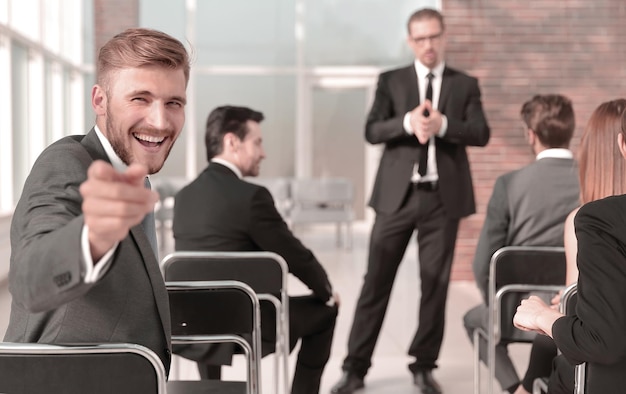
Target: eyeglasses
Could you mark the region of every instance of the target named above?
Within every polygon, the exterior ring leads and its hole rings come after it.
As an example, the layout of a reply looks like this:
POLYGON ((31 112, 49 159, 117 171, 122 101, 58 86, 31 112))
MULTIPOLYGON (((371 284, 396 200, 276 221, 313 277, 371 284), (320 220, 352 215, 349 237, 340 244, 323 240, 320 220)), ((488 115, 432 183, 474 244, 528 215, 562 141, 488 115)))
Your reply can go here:
POLYGON ((439 32, 439 33, 428 36, 416 37, 411 37, 411 38, 415 44, 419 45, 423 45, 428 41, 430 41, 434 43, 439 41, 443 35, 443 31, 439 32))

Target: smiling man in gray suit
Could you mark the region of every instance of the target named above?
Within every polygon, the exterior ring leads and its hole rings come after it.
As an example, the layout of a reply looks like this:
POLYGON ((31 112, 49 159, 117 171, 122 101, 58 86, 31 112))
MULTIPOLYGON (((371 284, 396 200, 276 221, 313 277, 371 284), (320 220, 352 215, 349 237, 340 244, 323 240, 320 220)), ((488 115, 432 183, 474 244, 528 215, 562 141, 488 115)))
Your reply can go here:
POLYGON ((72 343, 127 342, 146 346, 157 354, 167 370, 170 364, 170 317, 167 293, 154 249, 142 223, 152 211, 159 195, 145 188, 146 175, 159 172, 182 128, 185 118, 186 87, 189 76, 189 58, 185 47, 177 40, 161 32, 147 29, 129 29, 111 39, 101 48, 98 59, 98 81, 92 89, 91 102, 96 115, 96 126, 85 135, 66 137, 49 146, 36 161, 26 182, 11 224, 11 258, 9 284, 12 296, 11 317, 4 340, 9 342, 72 343))
MULTIPOLYGON (((536 95, 522 106, 521 114, 528 143, 536 156, 536 160, 523 168, 503 175, 497 179, 488 206, 485 220, 478 243, 473 264, 475 279, 485 302, 467 312, 463 319, 471 341, 475 329, 479 327, 485 328, 488 317, 488 294, 489 268, 491 257, 499 248, 506 246, 563 246, 565 220, 568 214, 579 205, 578 169, 569 146, 575 127, 574 111, 570 100, 562 95, 551 94, 547 95, 536 95)), ((514 393, 520 382, 505 345, 501 344, 496 347, 496 376, 503 390, 514 393)), ((486 346, 481 345, 481 359, 486 360, 486 346)))

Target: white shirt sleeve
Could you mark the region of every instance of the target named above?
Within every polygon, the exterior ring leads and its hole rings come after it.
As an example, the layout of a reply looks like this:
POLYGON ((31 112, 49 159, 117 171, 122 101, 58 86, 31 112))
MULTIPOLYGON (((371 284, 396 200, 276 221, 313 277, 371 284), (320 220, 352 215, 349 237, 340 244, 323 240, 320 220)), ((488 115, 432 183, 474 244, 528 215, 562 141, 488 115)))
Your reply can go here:
POLYGON ((444 137, 447 131, 448 124, 447 117, 443 114, 441 114, 442 121, 440 129, 437 135, 437 136, 441 138, 444 137))
POLYGON ((404 117, 403 122, 403 127, 406 133, 409 134, 413 134, 414 132, 410 123, 410 117, 411 113, 409 112, 407 112, 404 117))
POLYGON ((83 257, 83 261, 85 262, 85 272, 84 283, 94 283, 104 275, 108 270, 112 256, 119 244, 118 242, 108 251, 105 254, 95 265, 91 257, 88 233, 89 230, 87 225, 84 224, 81 235, 81 245, 83 257))

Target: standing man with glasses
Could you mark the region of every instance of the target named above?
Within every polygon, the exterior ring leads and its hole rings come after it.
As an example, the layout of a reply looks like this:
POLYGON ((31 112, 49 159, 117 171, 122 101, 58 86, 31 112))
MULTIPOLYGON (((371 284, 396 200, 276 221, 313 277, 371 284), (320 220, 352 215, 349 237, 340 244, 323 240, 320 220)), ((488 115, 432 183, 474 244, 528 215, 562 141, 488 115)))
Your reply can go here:
POLYGON ((409 367, 415 384, 423 394, 442 393, 440 386, 433 378, 432 371, 436 367, 444 331, 446 297, 458 227, 460 219, 475 212, 475 203, 466 146, 486 146, 490 132, 482 107, 480 90, 476 79, 446 66, 443 60, 446 41, 443 16, 434 9, 421 9, 409 17, 407 43, 416 56, 413 65, 381 73, 374 102, 366 123, 365 136, 368 143, 385 145, 369 205, 377 212, 371 233, 368 266, 357 305, 348 344, 348 354, 343 363, 343 376, 330 392, 338 394, 352 393, 365 385, 363 380, 371 364, 371 358, 383 321, 395 276, 413 232, 417 230, 421 292, 418 328, 407 353, 416 359, 409 367))

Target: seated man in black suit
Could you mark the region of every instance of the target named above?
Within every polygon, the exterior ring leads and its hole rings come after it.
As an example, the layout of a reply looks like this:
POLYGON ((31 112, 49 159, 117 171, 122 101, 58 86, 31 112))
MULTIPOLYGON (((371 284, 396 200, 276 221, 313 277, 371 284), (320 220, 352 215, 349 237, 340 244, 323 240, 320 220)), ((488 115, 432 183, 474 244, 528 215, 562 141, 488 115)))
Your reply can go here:
MULTIPOLYGON (((318 393, 322 373, 330 355, 331 345, 337 313, 338 299, 333 293, 326 272, 311 251, 304 246, 292 233, 275 207, 273 198, 266 188, 243 180, 243 176, 257 176, 264 156, 260 124, 264 114, 244 107, 225 106, 214 109, 207 119, 205 141, 209 165, 196 179, 178 193, 175 199, 173 229, 176 250, 217 251, 272 251, 282 256, 287 262, 289 271, 312 290, 312 295, 289 298, 291 350, 300 339, 301 345, 292 386, 292 394, 318 393)), ((211 366, 229 364, 231 354, 224 354, 224 347, 197 345, 177 352, 183 356, 197 361, 201 376, 210 377, 211 366)), ((262 334, 263 342, 275 343, 274 330, 265 329, 262 334)))

